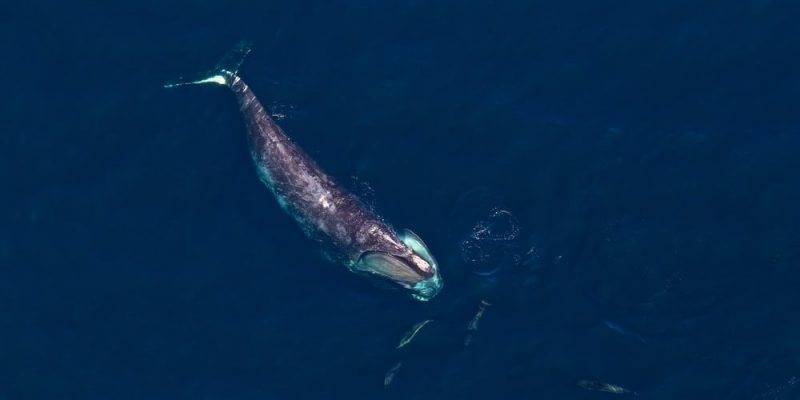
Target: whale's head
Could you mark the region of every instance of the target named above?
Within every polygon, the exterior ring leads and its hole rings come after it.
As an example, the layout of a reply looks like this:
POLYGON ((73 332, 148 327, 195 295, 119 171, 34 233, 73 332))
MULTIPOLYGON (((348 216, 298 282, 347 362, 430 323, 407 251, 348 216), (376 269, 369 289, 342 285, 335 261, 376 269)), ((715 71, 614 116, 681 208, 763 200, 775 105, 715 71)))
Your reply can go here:
POLYGON ((425 244, 418 236, 409 230, 405 230, 399 236, 403 246, 401 252, 368 251, 362 254, 355 266, 356 270, 369 273, 388 280, 409 291, 412 297, 421 301, 428 301, 438 294, 443 285, 438 269, 438 265, 425 244))

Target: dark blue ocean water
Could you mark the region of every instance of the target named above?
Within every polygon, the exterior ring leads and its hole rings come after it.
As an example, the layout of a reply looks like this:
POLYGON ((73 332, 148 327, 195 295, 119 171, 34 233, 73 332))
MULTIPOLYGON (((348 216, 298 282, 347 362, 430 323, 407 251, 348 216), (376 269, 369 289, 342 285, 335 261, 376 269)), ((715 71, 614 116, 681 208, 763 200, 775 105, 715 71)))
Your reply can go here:
POLYGON ((800 145, 800 6, 788 0, 696 1, 608 1, 442 2, 183 2, 141 1, 112 4, 65 2, 6 4, 0 22, 4 97, 0 114, 0 399, 624 399, 800 399, 800 145), (242 38, 255 44, 241 74, 288 132, 328 172, 375 207, 398 228, 409 227, 424 237, 440 262, 446 288, 434 301, 424 304, 379 288, 325 260, 259 181, 248 155, 244 124, 232 95, 216 86, 162 90, 162 82, 205 70, 242 38), (406 348, 394 349, 413 324, 433 318, 406 348), (475 331, 467 330, 483 299, 489 302, 475 331), (605 383, 626 388, 627 395, 595 391, 605 383), (384 374, 399 362, 403 364, 387 386, 384 374))

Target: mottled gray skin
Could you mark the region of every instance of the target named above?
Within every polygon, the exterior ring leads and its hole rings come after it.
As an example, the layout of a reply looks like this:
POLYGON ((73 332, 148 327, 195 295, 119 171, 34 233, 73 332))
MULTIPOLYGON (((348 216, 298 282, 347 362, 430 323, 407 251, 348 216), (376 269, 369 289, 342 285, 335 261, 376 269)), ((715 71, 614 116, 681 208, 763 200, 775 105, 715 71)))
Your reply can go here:
POLYGON ((273 192, 281 206, 294 217, 309 236, 324 244, 329 255, 353 271, 368 274, 372 273, 388 279, 407 289, 415 290, 414 286, 432 278, 436 280, 435 290, 427 289, 420 299, 426 300, 436 294, 441 286, 435 265, 431 266, 401 240, 398 234, 355 196, 338 185, 301 149, 292 141, 272 119, 252 91, 238 75, 226 73, 226 83, 236 96, 247 125, 251 154, 261 179, 273 192), (361 262, 362 256, 371 252, 387 254, 403 262, 401 267, 392 269, 390 274, 384 273, 376 274, 361 262))

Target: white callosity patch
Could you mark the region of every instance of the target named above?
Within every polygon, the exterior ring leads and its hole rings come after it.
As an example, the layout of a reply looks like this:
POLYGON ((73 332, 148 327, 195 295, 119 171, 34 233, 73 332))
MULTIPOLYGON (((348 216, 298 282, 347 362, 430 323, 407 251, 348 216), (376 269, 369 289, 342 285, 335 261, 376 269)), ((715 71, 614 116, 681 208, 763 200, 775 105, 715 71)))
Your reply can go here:
POLYGON ((433 271, 433 267, 429 262, 425 260, 421 257, 417 255, 412 253, 410 256, 411 259, 413 264, 417 266, 422 270, 427 273, 432 273, 433 271))
POLYGON ((335 207, 333 203, 331 202, 330 197, 324 194, 319 197, 318 202, 324 209, 331 209, 331 211, 335 211, 335 207))

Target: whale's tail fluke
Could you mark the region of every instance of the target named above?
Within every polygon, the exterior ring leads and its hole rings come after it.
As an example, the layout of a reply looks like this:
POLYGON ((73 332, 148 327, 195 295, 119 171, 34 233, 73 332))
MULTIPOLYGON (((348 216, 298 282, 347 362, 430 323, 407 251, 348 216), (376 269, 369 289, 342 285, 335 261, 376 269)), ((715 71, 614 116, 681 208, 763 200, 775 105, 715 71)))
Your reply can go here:
POLYGON ((168 82, 163 85, 164 88, 171 88, 189 85, 214 84, 229 86, 238 73, 240 67, 244 60, 251 50, 251 43, 247 41, 241 41, 222 58, 213 69, 194 79, 187 79, 181 78, 174 82, 168 82))

